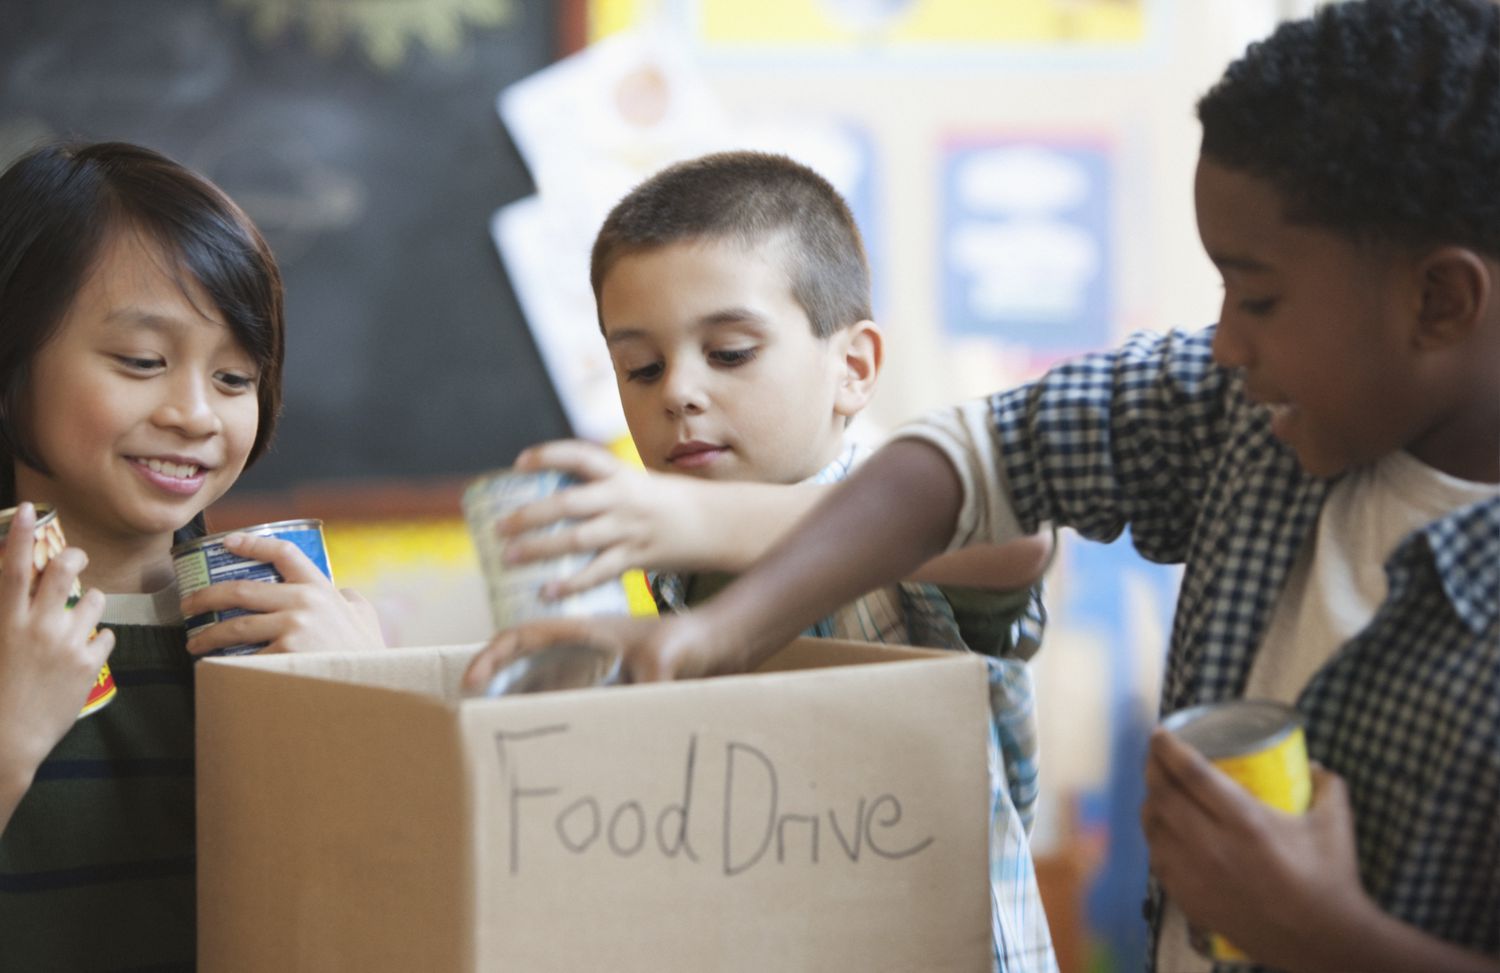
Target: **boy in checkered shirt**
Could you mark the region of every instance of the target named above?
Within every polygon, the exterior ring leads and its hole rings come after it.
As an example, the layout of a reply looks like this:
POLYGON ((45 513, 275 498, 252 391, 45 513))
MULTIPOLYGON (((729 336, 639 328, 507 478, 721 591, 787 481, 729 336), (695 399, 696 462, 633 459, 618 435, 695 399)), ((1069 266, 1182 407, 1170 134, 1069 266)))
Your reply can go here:
MULTIPOLYGON (((1315 769, 1313 806, 1300 818, 1268 809, 1163 730, 1152 738, 1142 819, 1151 854, 1152 964, 1169 973, 1210 968, 1187 944, 1188 924, 1217 931, 1264 967, 1303 971, 1500 971, 1500 7, 1486 0, 1370 0, 1332 5, 1250 47, 1198 105, 1204 134, 1194 187, 1200 235, 1226 286, 1219 324, 1201 332, 1136 335, 1121 348, 1060 365, 1034 384, 928 417, 876 454, 781 544, 699 614, 653 625, 601 626, 566 633, 621 642, 637 678, 694 675, 749 666, 824 608, 949 548, 1013 537, 1049 520, 1109 542, 1126 530, 1146 558, 1185 566, 1163 684, 1162 711, 1239 697, 1282 699, 1302 713, 1315 769)), ((563 634, 538 626, 501 635, 475 671, 563 634)))

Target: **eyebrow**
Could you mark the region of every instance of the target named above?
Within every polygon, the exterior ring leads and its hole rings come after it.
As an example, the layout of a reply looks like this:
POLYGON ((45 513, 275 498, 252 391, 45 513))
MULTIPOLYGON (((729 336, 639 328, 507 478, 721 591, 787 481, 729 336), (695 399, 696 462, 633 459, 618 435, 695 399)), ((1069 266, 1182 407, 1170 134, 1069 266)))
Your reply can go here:
POLYGON ((163 331, 173 328, 180 327, 182 323, 175 318, 137 307, 124 307, 111 310, 104 320, 110 323, 116 323, 128 326, 142 327, 156 331, 163 331))
MULTIPOLYGON (((710 329, 735 325, 746 325, 757 328, 765 327, 766 321, 764 315, 750 309, 741 307, 732 307, 714 311, 700 317, 693 322, 694 329, 710 329)), ((609 334, 606 339, 606 344, 612 346, 619 343, 649 337, 643 329, 628 328, 609 334)))
POLYGON ((1221 271, 1228 270, 1250 273, 1269 273, 1275 269, 1270 265, 1254 258, 1223 254, 1211 253, 1207 254, 1212 263, 1221 271))

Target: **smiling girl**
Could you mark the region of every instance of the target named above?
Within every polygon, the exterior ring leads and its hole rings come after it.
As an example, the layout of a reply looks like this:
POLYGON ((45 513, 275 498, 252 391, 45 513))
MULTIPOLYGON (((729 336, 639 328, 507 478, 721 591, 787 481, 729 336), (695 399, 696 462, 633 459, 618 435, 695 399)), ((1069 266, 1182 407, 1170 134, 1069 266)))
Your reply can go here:
POLYGON ((338 591, 290 544, 263 538, 236 538, 235 553, 276 564, 288 584, 258 586, 251 616, 232 632, 206 633, 187 644, 172 578, 171 546, 206 532, 203 514, 270 443, 280 406, 284 341, 281 282, 273 257, 247 216, 216 187, 160 154, 121 142, 39 148, 0 174, 0 506, 18 506, 0 563, 0 919, 6 964, 19 968, 191 968, 194 958, 193 656, 253 632, 272 651, 368 647, 381 644, 374 613, 357 595, 338 591), (71 545, 37 574, 29 559, 38 503, 55 508, 71 545), (106 657, 120 691, 107 707, 79 719, 80 706, 106 657), (88 590, 70 610, 66 600, 76 578, 88 590))

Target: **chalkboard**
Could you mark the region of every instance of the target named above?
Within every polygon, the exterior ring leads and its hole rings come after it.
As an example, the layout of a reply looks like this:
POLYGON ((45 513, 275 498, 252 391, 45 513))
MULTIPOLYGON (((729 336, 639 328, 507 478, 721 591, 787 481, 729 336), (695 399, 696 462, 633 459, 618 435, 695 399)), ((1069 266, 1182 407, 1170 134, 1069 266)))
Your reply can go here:
POLYGON ((558 12, 544 0, 0 0, 0 165, 48 136, 129 140, 161 150, 217 182, 251 214, 275 250, 285 278, 288 334, 283 416, 273 450, 245 475, 238 490, 284 490, 300 484, 452 476, 503 465, 528 443, 568 434, 567 424, 488 233, 494 209, 533 192, 533 183, 494 109, 499 89, 553 61, 558 53, 558 12))

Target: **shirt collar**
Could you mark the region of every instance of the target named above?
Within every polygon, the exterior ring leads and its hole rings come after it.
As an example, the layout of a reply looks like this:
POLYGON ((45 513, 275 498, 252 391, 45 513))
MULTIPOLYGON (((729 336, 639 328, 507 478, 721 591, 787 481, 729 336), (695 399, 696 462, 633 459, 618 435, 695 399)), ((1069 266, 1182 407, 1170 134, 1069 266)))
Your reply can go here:
POLYGON ((845 479, 855 464, 863 460, 872 450, 847 437, 838 455, 820 471, 802 482, 813 484, 829 484, 839 482, 845 479))
POLYGON ((1500 497, 1492 497, 1460 509, 1427 525, 1419 531, 1430 549, 1440 582, 1456 613, 1473 632, 1480 633, 1495 625, 1500 612, 1500 497))

